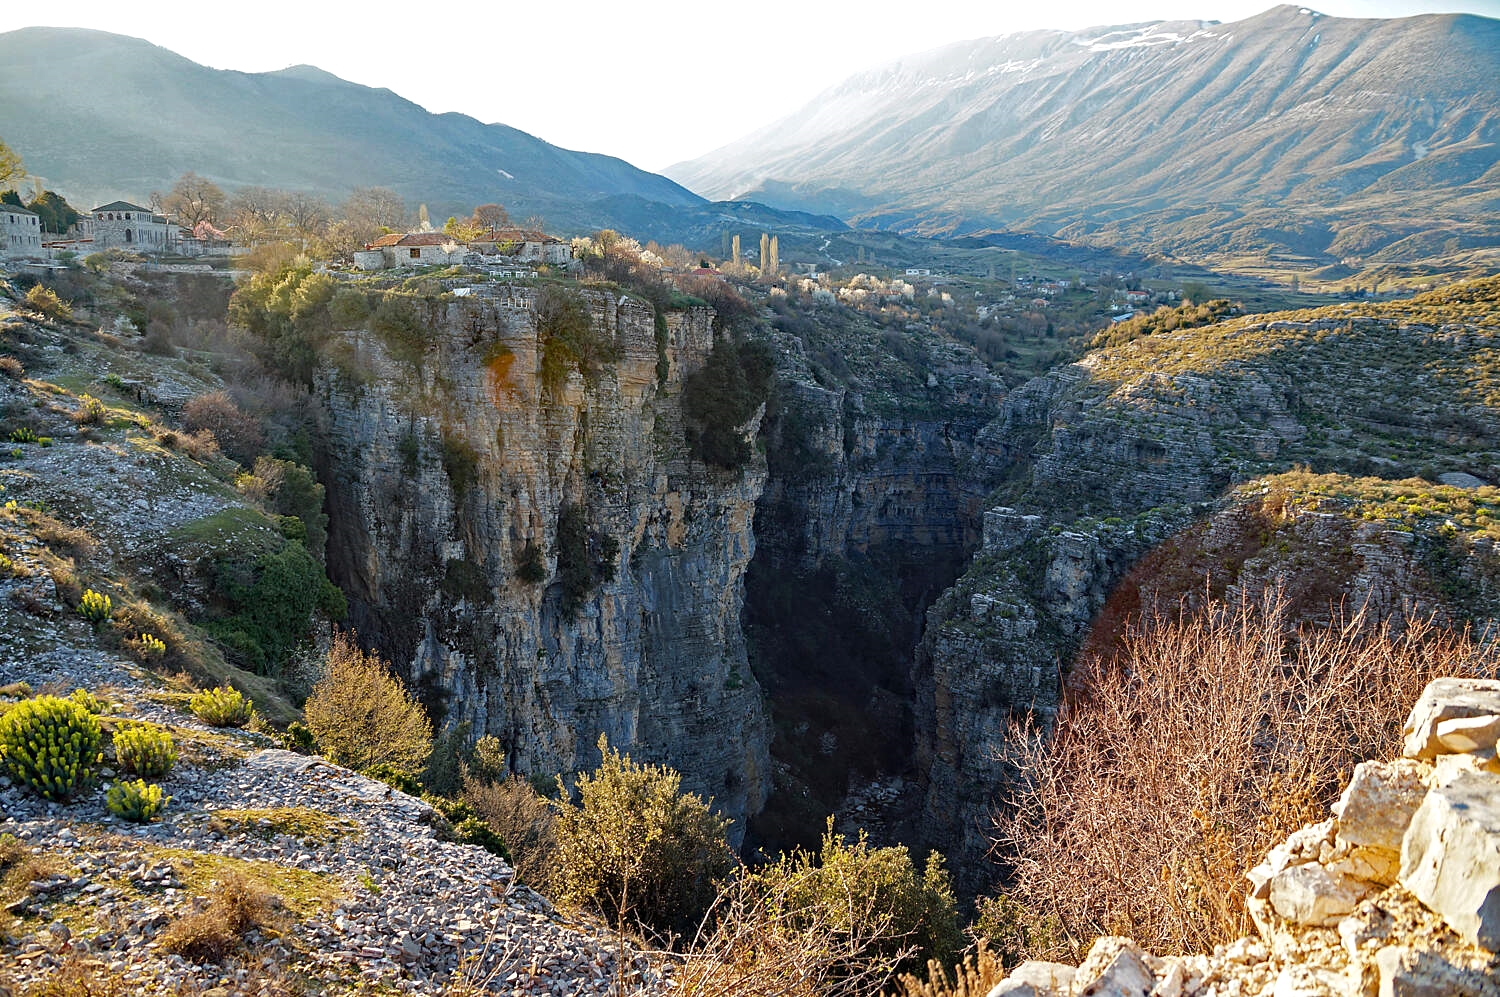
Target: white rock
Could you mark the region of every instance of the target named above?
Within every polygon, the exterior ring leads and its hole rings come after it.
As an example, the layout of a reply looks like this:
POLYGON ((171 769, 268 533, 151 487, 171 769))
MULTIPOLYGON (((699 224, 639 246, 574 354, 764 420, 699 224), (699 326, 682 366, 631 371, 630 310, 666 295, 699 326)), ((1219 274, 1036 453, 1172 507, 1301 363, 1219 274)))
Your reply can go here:
POLYGON ((1434 729, 1438 742, 1450 751, 1457 753, 1493 752, 1500 737, 1500 714, 1476 717, 1458 717, 1439 722, 1434 729))
POLYGON ((1302 965, 1284 967, 1278 975, 1271 991, 1271 997, 1340 997, 1343 992, 1343 975, 1302 965))
POLYGON ((1270 881, 1270 904, 1281 917, 1296 924, 1311 926, 1333 926, 1350 913, 1360 901, 1374 891, 1371 885, 1348 877, 1335 875, 1316 863, 1289 867, 1278 874, 1270 881))
POLYGON ((1379 980, 1379 997, 1500 997, 1500 982, 1484 972, 1456 965, 1442 958, 1439 953, 1396 946, 1382 948, 1375 956, 1379 980))
POLYGON ((1500 715, 1500 680, 1447 678, 1438 678, 1428 685, 1415 705, 1403 728, 1405 738, 1404 753, 1407 757, 1429 760, 1450 751, 1438 741, 1437 728, 1439 724, 1450 719, 1481 717, 1500 715))
POLYGON ((1403 843, 1400 882, 1464 938, 1490 952, 1500 952, 1500 776, 1484 773, 1461 774, 1449 784, 1432 789, 1414 816, 1403 843))
POLYGON ((1144 961, 1144 953, 1132 939, 1107 935, 1096 940, 1083 964, 1079 967, 1073 979, 1073 997, 1147 997, 1155 986, 1155 977, 1144 961))
POLYGON ((991 990, 986 997, 1067 997, 1075 972, 1074 968, 1057 962, 1027 961, 1018 966, 1002 981, 991 990))
POLYGON ((1389 762, 1365 762, 1356 767, 1348 785, 1334 809, 1338 815, 1337 840, 1355 846, 1367 846, 1399 852, 1407 826, 1428 791, 1424 778, 1427 769, 1420 763, 1407 758, 1389 762))

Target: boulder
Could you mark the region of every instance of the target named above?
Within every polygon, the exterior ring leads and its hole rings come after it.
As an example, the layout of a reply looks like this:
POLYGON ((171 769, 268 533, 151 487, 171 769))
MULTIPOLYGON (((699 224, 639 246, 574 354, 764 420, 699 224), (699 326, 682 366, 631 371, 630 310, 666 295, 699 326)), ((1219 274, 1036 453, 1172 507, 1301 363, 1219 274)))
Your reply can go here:
POLYGON ((1489 952, 1500 952, 1500 775, 1464 772, 1447 784, 1431 789, 1411 821, 1403 842, 1400 882, 1466 940, 1489 952))
POLYGON ((1156 985, 1155 976, 1147 964, 1145 952, 1131 939, 1115 936, 1105 936, 1096 940, 1088 955, 1073 977, 1073 997, 1148 997, 1156 985))
POLYGON ((1074 968, 1064 964, 1039 961, 1027 961, 1016 967, 1008 976, 991 990, 986 997, 1067 997, 1075 972, 1074 968))
POLYGON ((1336 839, 1352 846, 1364 846, 1399 852, 1407 826, 1426 794, 1425 766, 1409 758, 1389 762, 1364 762, 1357 766, 1334 812, 1338 815, 1336 839))
POLYGON ((1428 760, 1452 751, 1439 741, 1438 726, 1448 720, 1500 716, 1500 680, 1451 678, 1439 678, 1428 684, 1402 728, 1405 739, 1404 753, 1407 757, 1428 760))
POLYGON ((1471 717, 1457 717, 1439 722, 1434 729, 1437 740, 1445 748, 1453 753, 1493 754, 1500 737, 1500 714, 1471 717))
POLYGON ((1270 879, 1269 898, 1273 909, 1285 920, 1304 926, 1333 926, 1350 913, 1366 897, 1375 891, 1369 883, 1333 873, 1316 863, 1288 867, 1270 879))
POLYGON ((1378 997, 1500 997, 1500 982, 1483 970, 1457 965, 1445 959, 1437 952, 1400 946, 1390 946, 1379 950, 1374 959, 1378 968, 1378 997))

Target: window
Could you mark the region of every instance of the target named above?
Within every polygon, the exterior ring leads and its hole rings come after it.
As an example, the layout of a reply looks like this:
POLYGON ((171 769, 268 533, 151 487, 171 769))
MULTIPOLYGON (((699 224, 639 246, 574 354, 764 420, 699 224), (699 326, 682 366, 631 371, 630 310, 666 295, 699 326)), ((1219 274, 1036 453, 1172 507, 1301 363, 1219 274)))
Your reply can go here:
POLYGON ((133 240, 132 231, 127 228, 124 232, 124 241, 127 243, 131 243, 133 240))
POLYGON ((420 248, 416 247, 412 247, 409 251, 410 258, 415 259, 420 259, 420 248))

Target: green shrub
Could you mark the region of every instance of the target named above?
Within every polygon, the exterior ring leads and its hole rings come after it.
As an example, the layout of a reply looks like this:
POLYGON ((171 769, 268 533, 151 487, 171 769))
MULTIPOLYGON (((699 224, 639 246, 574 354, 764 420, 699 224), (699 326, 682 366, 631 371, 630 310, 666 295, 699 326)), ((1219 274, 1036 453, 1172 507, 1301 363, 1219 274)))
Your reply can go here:
POLYGON ((562 588, 562 603, 565 614, 575 613, 600 583, 612 581, 616 572, 615 560, 618 550, 618 542, 613 536, 589 529, 587 512, 583 506, 568 502, 559 511, 556 545, 557 571, 562 588))
POLYGON ((62 299, 52 290, 39 284, 34 286, 26 293, 25 300, 28 306, 38 312, 51 318, 66 320, 71 319, 72 313, 70 304, 62 299))
POLYGON ((521 553, 517 570, 517 577, 526 584, 539 584, 548 577, 546 568, 540 548, 532 541, 528 541, 521 553))
POLYGON ((727 470, 739 470, 749 462, 753 450, 742 429, 768 398, 775 368, 769 348, 761 342, 737 342, 722 338, 715 345, 705 365, 685 379, 681 398, 686 440, 692 454, 705 463, 727 470))
POLYGON ((80 396, 80 409, 72 416, 76 425, 102 425, 107 421, 108 413, 102 401, 86 393, 80 396))
POLYGON ((313 754, 317 752, 317 746, 316 739, 309 728, 298 721, 292 721, 279 739, 284 749, 303 754, 313 754))
POLYGON ((378 656, 364 653, 350 634, 337 633, 328 654, 326 674, 313 689, 305 707, 305 722, 326 756, 337 763, 362 771, 384 765, 411 776, 420 771, 433 749, 432 728, 426 713, 378 656))
POLYGON ((251 718, 254 706, 239 691, 231 687, 218 687, 194 693, 189 702, 189 708, 198 718, 214 727, 243 727, 251 718))
POLYGON ((542 290, 537 303, 538 329, 542 345, 541 382, 547 391, 555 393, 563 386, 570 370, 578 370, 590 386, 597 384, 603 364, 619 360, 620 349, 611 335, 595 329, 591 313, 585 300, 575 292, 549 284, 542 290))
POLYGON ((99 593, 91 589, 87 589, 83 594, 77 608, 78 613, 93 624, 98 625, 108 620, 112 614, 112 601, 108 595, 99 593))
POLYGON ((924 870, 919 872, 905 846, 871 848, 863 831, 854 843, 833 833, 831 819, 817 855, 799 850, 752 874, 768 894, 782 896, 791 916, 813 923, 832 916, 835 928, 853 936, 869 931, 871 917, 879 918, 877 950, 892 956, 911 948, 915 950, 901 965, 907 972, 919 970, 931 958, 948 965, 964 944, 954 893, 940 853, 930 853, 924 870))
POLYGON ((215 567, 215 589, 230 613, 207 623, 206 628, 263 675, 274 672, 290 651, 308 634, 315 609, 332 619, 341 619, 347 610, 343 594, 328 580, 322 568, 299 540, 287 540, 279 550, 263 554, 254 560, 220 560, 215 567))
POLYGON ((160 786, 138 779, 130 781, 119 781, 110 788, 106 795, 106 806, 111 813, 118 817, 137 822, 148 822, 154 820, 162 811, 171 798, 164 796, 160 786))
POLYGON ((170 732, 157 725, 148 723, 136 723, 118 730, 112 735, 118 766, 129 773, 139 776, 153 778, 166 777, 178 757, 170 732))
POLYGON ((96 717, 78 703, 53 696, 43 696, 21 702, 0 716, 0 761, 11 776, 50 800, 64 800, 90 781, 100 760, 101 727, 96 717))
POLYGON ((441 436, 441 452, 443 467, 449 479, 456 500, 461 501, 478 478, 478 455, 473 446, 456 431, 445 428, 441 436))
POLYGON ((634 763, 629 757, 611 749, 603 736, 598 743, 603 759, 599 768, 576 779, 580 802, 576 807, 566 799, 553 801, 557 847, 555 866, 559 896, 565 902, 593 909, 608 917, 627 917, 654 929, 690 934, 715 897, 715 882, 734 868, 734 857, 724 837, 728 822, 712 812, 700 796, 680 792, 681 775, 668 768, 634 763))
POLYGON ((262 455, 255 458, 253 470, 236 478, 236 485, 244 493, 254 498, 273 514, 299 519, 305 531, 305 546, 320 564, 324 557, 327 534, 328 517, 324 510, 325 488, 310 469, 296 462, 262 455))
POLYGON ((150 633, 142 633, 133 641, 127 641, 127 644, 140 660, 146 663, 159 662, 166 656, 167 646, 163 640, 150 633))
POLYGON ((107 711, 108 705, 105 701, 101 700, 85 689, 77 688, 67 699, 86 710, 91 714, 98 715, 107 711))

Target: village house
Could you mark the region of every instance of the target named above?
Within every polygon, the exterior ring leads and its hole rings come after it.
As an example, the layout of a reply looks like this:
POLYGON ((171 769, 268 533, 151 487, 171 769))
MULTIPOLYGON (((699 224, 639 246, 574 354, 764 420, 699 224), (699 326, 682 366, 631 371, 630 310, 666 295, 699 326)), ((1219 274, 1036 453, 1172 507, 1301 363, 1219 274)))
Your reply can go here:
POLYGON ((519 260, 563 266, 572 260, 571 244, 538 231, 515 228, 494 229, 471 244, 472 248, 487 255, 499 254, 513 256, 519 260))
POLYGON ((411 233, 391 233, 380 237, 354 253, 354 262, 357 269, 369 271, 396 268, 406 268, 431 265, 448 265, 462 262, 469 249, 447 234, 435 232, 415 232, 411 233))
POLYGON ((152 252, 167 250, 175 241, 177 226, 147 208, 124 201, 116 201, 93 209, 83 221, 95 251, 116 248, 152 252))
POLYGON ((0 203, 0 255, 19 256, 42 256, 42 236, 39 216, 29 209, 8 203, 0 203))

